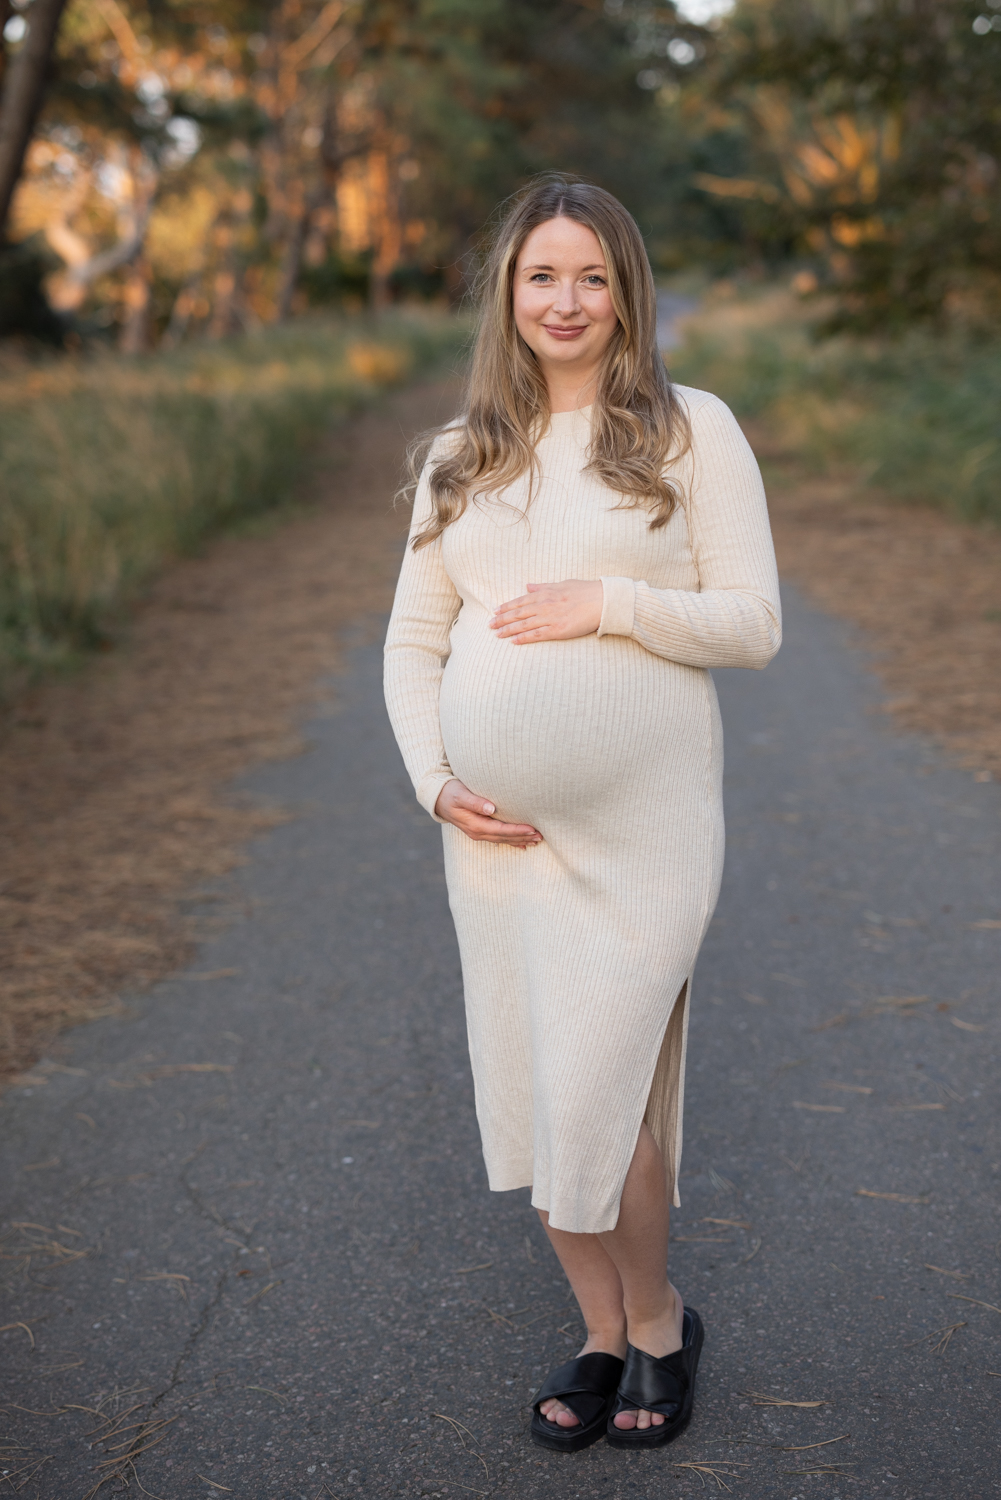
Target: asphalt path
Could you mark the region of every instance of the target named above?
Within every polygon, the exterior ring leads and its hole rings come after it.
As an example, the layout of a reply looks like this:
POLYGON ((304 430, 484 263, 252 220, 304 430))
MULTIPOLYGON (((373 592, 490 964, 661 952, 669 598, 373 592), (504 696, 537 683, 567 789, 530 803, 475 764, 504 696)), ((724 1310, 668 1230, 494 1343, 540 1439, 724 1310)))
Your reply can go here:
POLYGON ((1001 868, 1001 788, 946 765, 928 743, 891 732, 861 644, 786 588, 786 647, 765 673, 716 673, 727 737, 728 854, 723 894, 695 979, 681 1209, 675 1212, 672 1276, 708 1326, 695 1419, 678 1443, 653 1455, 625 1455, 602 1444, 570 1459, 533 1449, 527 1438, 530 1396, 548 1368, 575 1353, 580 1321, 524 1192, 487 1193, 473 1110, 457 957, 442 874, 439 831, 414 802, 385 717, 380 691, 381 621, 360 622, 329 710, 312 724, 307 755, 247 775, 238 790, 294 812, 200 902, 217 927, 190 970, 133 999, 128 1013, 71 1032, 45 1087, 12 1088, 0 1103, 4 1188, 2 1367, 8 1445, 0 1465, 13 1491, 44 1500, 127 1493, 177 1500, 514 1496, 522 1500, 651 1500, 718 1488, 755 1498, 989 1497, 1001 1489, 997 1442, 1001 1373, 998 1073, 1001 868))

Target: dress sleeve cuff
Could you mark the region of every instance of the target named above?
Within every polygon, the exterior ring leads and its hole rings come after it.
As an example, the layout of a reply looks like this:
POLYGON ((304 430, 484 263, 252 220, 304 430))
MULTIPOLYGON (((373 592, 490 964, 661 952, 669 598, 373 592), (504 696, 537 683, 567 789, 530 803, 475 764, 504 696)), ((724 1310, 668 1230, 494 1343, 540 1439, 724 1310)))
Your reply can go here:
POLYGON ((620 577, 602 577, 603 605, 597 636, 614 635, 629 637, 633 635, 635 618, 635 583, 633 579, 620 577))
POLYGON ((417 789, 417 800, 432 817, 439 824, 444 822, 434 811, 436 803, 444 786, 456 777, 451 771, 445 772, 435 771, 426 775, 421 781, 417 789))

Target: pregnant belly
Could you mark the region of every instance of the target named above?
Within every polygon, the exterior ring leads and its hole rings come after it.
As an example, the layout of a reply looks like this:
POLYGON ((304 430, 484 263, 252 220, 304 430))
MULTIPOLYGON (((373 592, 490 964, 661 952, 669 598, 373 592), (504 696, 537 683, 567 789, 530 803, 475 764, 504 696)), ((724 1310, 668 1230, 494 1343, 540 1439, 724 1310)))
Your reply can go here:
POLYGON ((714 724, 704 672, 660 659, 627 639, 588 637, 571 641, 538 643, 520 648, 494 638, 454 642, 441 687, 440 717, 446 752, 453 771, 469 788, 495 800, 500 817, 542 826, 549 820, 609 813, 644 796, 683 795, 692 780, 703 782, 714 724))

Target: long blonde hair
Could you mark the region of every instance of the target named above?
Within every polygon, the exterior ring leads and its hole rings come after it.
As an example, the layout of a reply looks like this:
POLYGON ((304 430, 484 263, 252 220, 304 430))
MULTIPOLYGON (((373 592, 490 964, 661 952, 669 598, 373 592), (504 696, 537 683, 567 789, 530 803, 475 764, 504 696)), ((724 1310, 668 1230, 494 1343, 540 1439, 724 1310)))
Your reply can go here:
MULTIPOLYGON (((535 356, 516 328, 513 311, 513 280, 517 258, 528 235, 540 225, 562 216, 592 230, 600 243, 609 276, 609 292, 619 322, 609 342, 597 380, 587 469, 627 500, 623 503, 651 511, 651 529, 665 525, 681 498, 676 482, 663 474, 666 464, 686 452, 691 441, 687 414, 672 385, 656 343, 656 290, 645 247, 636 222, 616 198, 602 188, 556 174, 536 180, 514 197, 499 224, 476 288, 481 319, 470 368, 464 419, 448 432, 447 452, 435 459, 429 479, 433 515, 411 543, 415 550, 435 540, 464 513, 469 497, 503 489, 525 473, 536 473, 535 443, 550 415, 547 385, 535 356)), ((437 434, 419 440, 411 456, 412 474, 417 476, 437 434)))

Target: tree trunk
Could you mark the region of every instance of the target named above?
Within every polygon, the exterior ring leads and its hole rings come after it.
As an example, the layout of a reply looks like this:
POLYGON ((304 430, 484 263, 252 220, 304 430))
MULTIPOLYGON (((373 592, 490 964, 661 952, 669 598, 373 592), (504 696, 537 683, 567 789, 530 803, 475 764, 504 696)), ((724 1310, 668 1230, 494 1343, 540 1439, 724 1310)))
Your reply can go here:
POLYGON ((2 38, 3 29, 13 13, 13 8, 10 0, 0 0, 0 88, 2 88, 3 79, 6 72, 9 60, 2 38))
POLYGON ((47 72, 66 0, 34 0, 26 16, 28 31, 19 51, 7 65, 0 105, 0 242, 4 240, 12 198, 23 168, 24 159, 44 93, 47 72))
POLYGON ((121 354, 135 355, 147 352, 150 347, 150 334, 152 290, 152 269, 146 256, 140 252, 130 267, 124 290, 125 313, 118 345, 121 354))
POLYGON ((280 323, 288 320, 291 314, 293 299, 302 265, 303 253, 314 215, 317 211, 325 194, 322 189, 308 196, 292 223, 283 258, 276 308, 276 321, 280 323))

